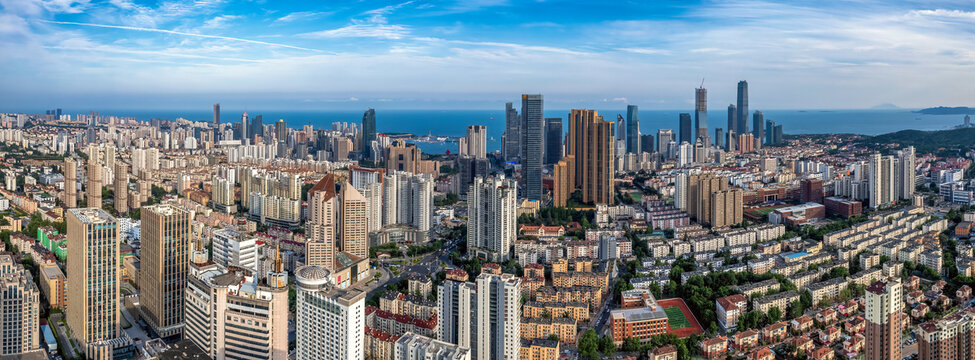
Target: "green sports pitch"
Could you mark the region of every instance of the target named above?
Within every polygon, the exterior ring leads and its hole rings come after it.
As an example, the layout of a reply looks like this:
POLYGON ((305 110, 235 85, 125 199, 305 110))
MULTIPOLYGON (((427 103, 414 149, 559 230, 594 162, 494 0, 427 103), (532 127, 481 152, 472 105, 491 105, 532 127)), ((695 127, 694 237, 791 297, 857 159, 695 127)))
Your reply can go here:
POLYGON ((687 328, 691 326, 689 322, 682 312, 680 307, 671 307, 663 308, 668 318, 668 322, 671 329, 680 329, 687 328))

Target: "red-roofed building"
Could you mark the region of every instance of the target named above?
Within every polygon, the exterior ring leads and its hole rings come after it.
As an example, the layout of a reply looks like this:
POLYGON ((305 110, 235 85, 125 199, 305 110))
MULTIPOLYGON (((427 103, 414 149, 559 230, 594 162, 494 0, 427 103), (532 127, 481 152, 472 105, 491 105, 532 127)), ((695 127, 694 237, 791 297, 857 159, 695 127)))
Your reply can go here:
POLYGON ((773 352, 765 346, 759 349, 748 354, 747 357, 748 360, 774 360, 775 357, 773 352))
POLYGON ((483 274, 487 274, 500 275, 501 273, 501 266, 495 263, 486 263, 481 266, 481 273, 483 274))
POLYGON ((863 350, 865 342, 865 336, 862 334, 856 334, 843 342, 843 351, 848 354, 853 354, 861 352, 863 350))
POLYGON ((469 277, 468 273, 466 271, 459 269, 454 269, 446 272, 446 279, 449 280, 464 282, 468 281, 469 277))
POLYGON ((522 224, 519 229, 519 235, 534 236, 540 239, 547 238, 557 238, 565 235, 566 229, 562 226, 544 226, 546 225, 538 226, 526 225, 522 224))
MULTIPOLYGON (((796 348, 797 352, 800 350, 807 354, 811 351, 814 346, 813 340, 806 336, 797 336, 786 341, 786 343, 791 344, 796 348)), ((790 355, 795 355, 794 353, 790 355)))
POLYGON ((804 315, 791 321, 791 326, 793 330, 801 333, 805 333, 814 326, 814 320, 809 315, 804 315))
POLYGON ((544 279, 545 275, 544 266, 540 264, 535 263, 531 264, 527 264, 524 268, 524 278, 540 278, 544 279))
POLYGON ((829 309, 825 309, 816 314, 816 319, 817 323, 822 324, 826 324, 826 325, 834 323, 837 319, 837 314, 835 310, 829 309))
POLYGON ((860 333, 865 330, 866 321, 862 316, 858 316, 844 322, 844 330, 847 335, 851 335, 860 333))
POLYGON ((769 343, 775 343, 785 338, 787 334, 788 327, 787 322, 781 321, 774 324, 770 324, 763 328, 762 333, 762 339, 769 343))
POLYGON ((713 360, 723 358, 727 351, 728 343, 728 339, 723 336, 717 336, 717 337, 701 341, 700 345, 701 349, 701 354, 709 360, 713 360))
POLYGON ((738 317, 744 314, 747 310, 747 298, 740 294, 737 294, 729 296, 715 299, 716 305, 718 325, 727 332, 735 329, 737 323, 738 317))
POLYGON ((835 352, 831 349, 827 347, 821 347, 816 349, 811 352, 809 357, 810 359, 825 360, 833 360, 835 356, 835 352))
POLYGON ((392 359, 394 354, 395 343, 399 338, 399 336, 390 334, 386 332, 365 326, 364 344, 363 345, 365 354, 367 358, 384 359, 392 359))
POLYGON ((751 329, 735 334, 733 338, 734 342, 734 346, 737 350, 742 351, 749 349, 757 345, 759 340, 759 333, 755 330, 751 329))
POLYGON ((366 325, 373 329, 377 329, 395 335, 402 335, 407 332, 411 332, 428 337, 436 337, 438 329, 438 320, 435 314, 428 319, 420 319, 405 315, 394 314, 390 312, 378 309, 372 306, 365 307, 366 325))

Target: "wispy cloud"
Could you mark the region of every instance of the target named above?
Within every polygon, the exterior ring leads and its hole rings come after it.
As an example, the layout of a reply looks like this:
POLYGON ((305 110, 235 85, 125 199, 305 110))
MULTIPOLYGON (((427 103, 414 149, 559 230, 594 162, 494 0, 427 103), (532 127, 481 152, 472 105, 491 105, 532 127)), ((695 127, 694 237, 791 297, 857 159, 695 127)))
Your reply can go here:
POLYGON ((201 38, 216 39, 255 44, 277 47, 316 52, 321 52, 321 50, 307 48, 283 44, 225 36, 200 34, 161 29, 147 28, 128 26, 100 24, 72 22, 41 20, 36 20, 41 22, 54 24, 69 25, 92 27, 118 29, 136 31, 161 33, 201 38))
POLYGON ((632 53, 646 55, 671 55, 672 53, 671 51, 662 49, 654 48, 649 48, 645 47, 643 48, 619 48, 616 50, 632 53))
POLYGON ((304 11, 303 11, 299 12, 293 12, 286 15, 278 18, 275 20, 276 22, 285 23, 300 21, 304 21, 316 19, 325 16, 332 14, 333 12, 304 11))
POLYGON ((205 21, 203 28, 206 29, 214 29, 221 28, 227 25, 229 22, 243 18, 242 16, 236 15, 221 15, 205 21))
POLYGON ((381 23, 357 21, 350 25, 339 28, 300 34, 300 36, 308 38, 341 38, 345 37, 368 38, 378 38, 396 40, 409 36, 410 31, 409 27, 402 25, 396 25, 381 23))

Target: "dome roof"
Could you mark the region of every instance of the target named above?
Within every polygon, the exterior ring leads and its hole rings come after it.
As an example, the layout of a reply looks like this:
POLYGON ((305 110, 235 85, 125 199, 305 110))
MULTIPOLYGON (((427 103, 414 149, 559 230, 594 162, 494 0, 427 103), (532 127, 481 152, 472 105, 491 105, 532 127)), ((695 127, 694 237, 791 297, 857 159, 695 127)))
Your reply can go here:
POLYGON ((321 266, 315 265, 307 265, 299 268, 295 271, 296 280, 301 284, 305 286, 311 287, 324 285, 330 281, 330 272, 321 266))

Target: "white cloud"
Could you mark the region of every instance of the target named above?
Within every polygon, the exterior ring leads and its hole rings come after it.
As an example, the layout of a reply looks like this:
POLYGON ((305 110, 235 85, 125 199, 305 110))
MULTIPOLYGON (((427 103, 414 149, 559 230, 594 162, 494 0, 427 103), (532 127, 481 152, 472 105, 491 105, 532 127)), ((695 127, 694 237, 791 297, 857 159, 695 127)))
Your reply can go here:
POLYGON ((107 28, 147 32, 153 32, 177 35, 213 39, 226 40, 254 44, 263 45, 301 50, 317 52, 322 52, 319 50, 283 44, 275 43, 239 38, 224 36, 199 34, 160 29, 113 25, 85 23, 72 22, 54 21, 38 20, 41 22, 55 24, 107 28))
POLYGON ((242 16, 236 15, 220 15, 204 22, 203 29, 215 29, 225 27, 229 22, 243 18, 242 16))
POLYGON ((409 27, 402 25, 395 25, 371 22, 357 22, 340 28, 300 34, 300 36, 308 38, 340 38, 347 37, 370 38, 379 38, 396 40, 401 39, 409 35, 410 31, 409 27))
POLYGON ((925 16, 945 18, 952 18, 970 20, 975 20, 975 12, 958 10, 936 9, 932 10, 915 10, 910 12, 909 15, 921 16, 925 16))
POLYGON ((323 12, 304 11, 300 12, 293 12, 286 15, 275 20, 276 22, 287 23, 287 22, 304 21, 315 19, 331 14, 333 12, 323 12))
POLYGON ((647 55, 671 55, 672 53, 671 51, 662 49, 652 48, 619 48, 616 50, 627 52, 638 54, 647 55))

